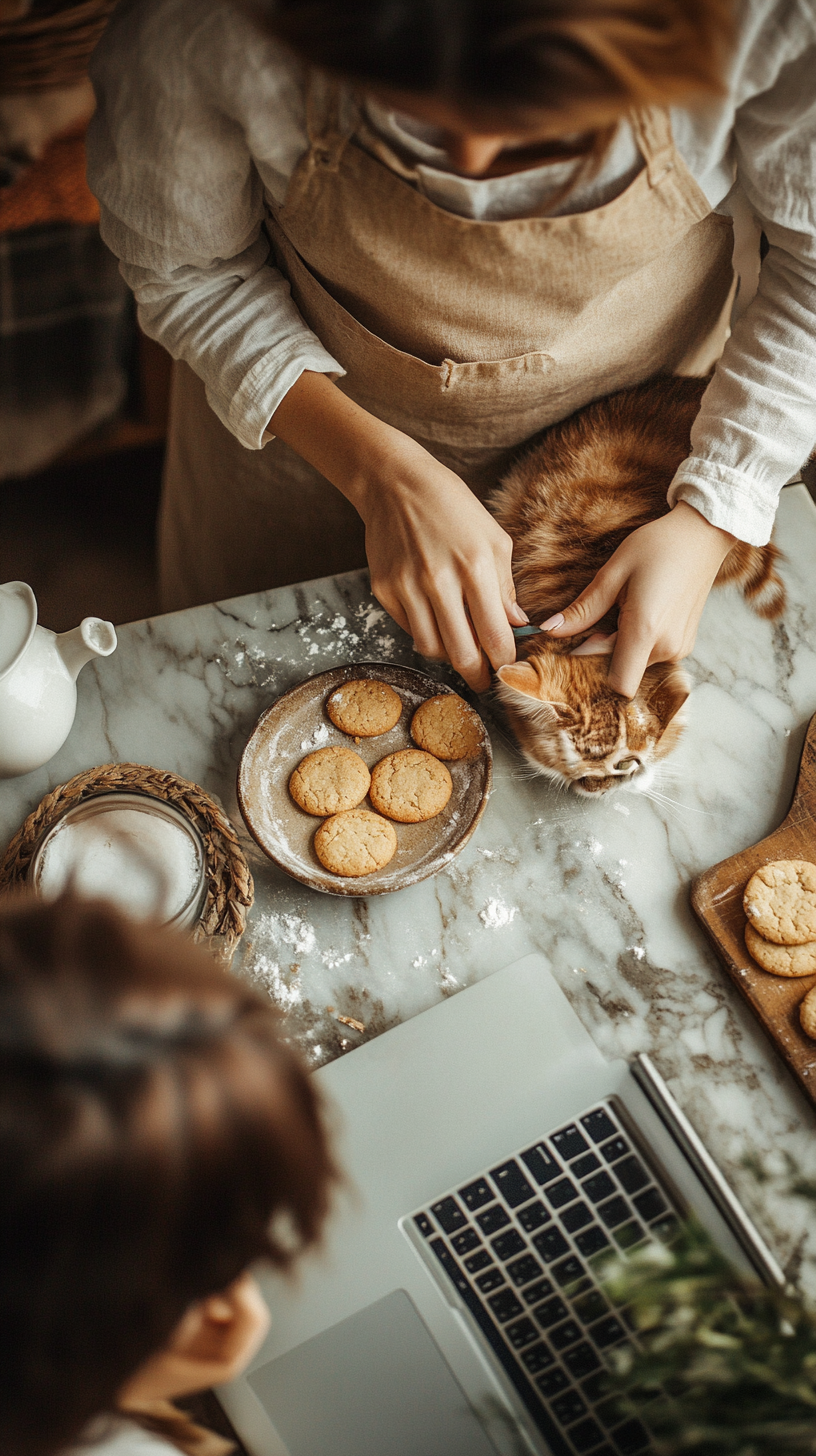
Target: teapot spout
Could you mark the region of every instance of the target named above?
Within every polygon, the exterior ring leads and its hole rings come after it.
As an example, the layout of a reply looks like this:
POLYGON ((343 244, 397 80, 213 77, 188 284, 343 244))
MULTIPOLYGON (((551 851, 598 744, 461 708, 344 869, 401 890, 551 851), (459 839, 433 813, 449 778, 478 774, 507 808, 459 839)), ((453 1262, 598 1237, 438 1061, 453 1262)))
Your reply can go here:
POLYGON ((75 680, 83 666, 93 657, 106 657, 112 654, 117 646, 117 638, 115 629, 112 623, 93 617, 86 617, 79 626, 72 630, 56 636, 56 647, 69 674, 75 680))

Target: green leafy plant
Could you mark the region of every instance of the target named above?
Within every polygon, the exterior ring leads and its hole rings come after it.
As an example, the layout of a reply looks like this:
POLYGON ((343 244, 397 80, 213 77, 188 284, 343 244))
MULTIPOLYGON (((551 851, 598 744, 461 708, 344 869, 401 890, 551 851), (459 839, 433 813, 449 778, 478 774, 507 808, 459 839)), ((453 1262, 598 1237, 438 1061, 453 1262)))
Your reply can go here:
MULTIPOLYGON (((614 1302, 625 1309, 637 1343, 624 1347, 615 1359, 609 1388, 625 1414, 637 1414, 653 1436, 653 1449, 662 1456, 691 1452, 704 1456, 768 1456, 774 1453, 816 1453, 816 1316, 798 1296, 771 1289, 735 1271, 698 1224, 687 1223, 670 1247, 655 1244, 605 1267, 604 1283, 614 1302)), ((789 1191, 813 1198, 815 1190, 803 1180, 789 1191)))

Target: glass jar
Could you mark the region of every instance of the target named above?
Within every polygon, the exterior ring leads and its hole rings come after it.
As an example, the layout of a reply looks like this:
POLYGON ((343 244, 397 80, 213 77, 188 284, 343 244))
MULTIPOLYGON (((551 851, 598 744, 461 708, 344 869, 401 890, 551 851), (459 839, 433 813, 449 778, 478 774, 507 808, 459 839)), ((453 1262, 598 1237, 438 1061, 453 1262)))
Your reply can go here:
POLYGON ((194 925, 202 911, 206 890, 206 857, 203 841, 196 827, 180 811, 164 801, 145 794, 114 792, 92 797, 68 809, 40 841, 28 871, 27 881, 43 898, 52 899, 68 889, 84 897, 106 899, 134 918, 154 921, 183 930, 194 925))

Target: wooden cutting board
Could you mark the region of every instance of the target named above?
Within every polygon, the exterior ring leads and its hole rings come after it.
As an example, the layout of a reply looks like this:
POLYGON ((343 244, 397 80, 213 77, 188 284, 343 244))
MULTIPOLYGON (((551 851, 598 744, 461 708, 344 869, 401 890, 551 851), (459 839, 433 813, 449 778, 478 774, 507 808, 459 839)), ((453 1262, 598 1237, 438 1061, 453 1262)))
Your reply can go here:
POLYGON ((812 1102, 816 1103, 816 1043, 802 1033, 797 1010, 807 991, 816 983, 816 975, 785 979, 759 969, 747 951, 744 940, 746 919, 742 903, 743 893, 750 876, 765 863, 782 859, 801 859, 816 862, 816 714, 809 723, 792 803, 785 821, 765 839, 719 863, 696 878, 691 887, 691 904, 711 937, 727 971, 812 1102))

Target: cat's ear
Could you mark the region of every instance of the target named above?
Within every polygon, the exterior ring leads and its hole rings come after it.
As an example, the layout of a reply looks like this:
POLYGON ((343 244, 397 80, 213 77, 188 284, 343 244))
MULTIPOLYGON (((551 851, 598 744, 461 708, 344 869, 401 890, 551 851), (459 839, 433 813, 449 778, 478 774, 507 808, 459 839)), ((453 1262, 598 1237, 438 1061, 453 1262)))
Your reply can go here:
POLYGON ((684 706, 689 696, 691 684, 687 676, 676 663, 658 663, 646 669, 638 696, 642 696, 660 723, 664 732, 684 706))
POLYGON ((536 719, 540 723, 548 723, 554 726, 570 726, 576 724, 578 714, 563 701, 555 701, 548 698, 541 678, 529 662, 518 662, 498 668, 497 675, 500 685, 500 695, 503 701, 528 717, 536 719))

